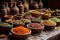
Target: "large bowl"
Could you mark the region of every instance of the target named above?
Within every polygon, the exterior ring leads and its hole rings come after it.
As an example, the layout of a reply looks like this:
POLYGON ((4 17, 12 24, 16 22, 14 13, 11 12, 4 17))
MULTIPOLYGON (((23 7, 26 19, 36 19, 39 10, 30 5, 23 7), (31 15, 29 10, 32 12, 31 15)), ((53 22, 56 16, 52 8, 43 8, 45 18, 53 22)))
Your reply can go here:
POLYGON ((31 23, 27 24, 27 27, 31 29, 32 30, 32 34, 41 34, 44 29, 44 25, 40 24, 42 25, 41 28, 31 28, 30 24, 31 23))
POLYGON ((16 38, 20 39, 21 40, 27 39, 31 33, 31 30, 29 28, 30 32, 29 33, 23 34, 18 34, 13 31, 15 28, 12 28, 11 31, 12 35, 16 38))

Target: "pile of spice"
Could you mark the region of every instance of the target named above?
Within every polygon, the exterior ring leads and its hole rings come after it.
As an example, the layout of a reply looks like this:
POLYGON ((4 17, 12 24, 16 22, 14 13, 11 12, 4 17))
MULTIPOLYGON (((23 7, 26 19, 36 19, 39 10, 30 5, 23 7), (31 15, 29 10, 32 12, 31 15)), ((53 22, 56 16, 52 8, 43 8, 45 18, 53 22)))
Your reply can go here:
POLYGON ((60 22, 60 19, 56 17, 52 17, 54 18, 48 19, 53 21, 56 22, 60 22))
POLYGON ((49 20, 44 20, 42 23, 45 25, 53 26, 56 25, 56 22, 49 20))
POLYGON ((30 32, 30 30, 29 29, 22 26, 17 26, 19 27, 16 27, 13 31, 18 34, 26 34, 30 32))
POLYGON ((24 18, 31 19, 35 18, 31 15, 29 15, 24 18))
POLYGON ((24 23, 30 23, 31 21, 31 20, 24 18, 23 18, 20 20, 24 23))
POLYGON ((8 23, 3 23, 1 24, 0 25, 0 26, 4 27, 8 27, 12 26, 8 23))
POLYGON ((19 20, 13 20, 13 24, 23 24, 23 22, 19 20))
POLYGON ((39 23, 31 23, 29 26, 32 28, 42 28, 42 25, 39 23))

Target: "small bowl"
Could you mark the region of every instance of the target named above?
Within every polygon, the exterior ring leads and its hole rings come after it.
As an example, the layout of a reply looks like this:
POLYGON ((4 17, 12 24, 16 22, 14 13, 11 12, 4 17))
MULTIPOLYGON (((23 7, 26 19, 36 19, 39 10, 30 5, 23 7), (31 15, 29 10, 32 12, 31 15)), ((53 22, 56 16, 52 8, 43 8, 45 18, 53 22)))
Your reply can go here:
POLYGON ((49 12, 45 12, 43 16, 42 14, 42 18, 45 20, 49 20, 47 19, 51 18, 51 13, 49 12))
POLYGON ((26 26, 32 30, 32 34, 41 34, 41 33, 44 29, 44 25, 40 24, 43 26, 40 28, 31 28, 30 25, 32 23, 28 23, 30 24, 26 24, 28 25, 26 26))
POLYGON ((18 34, 13 31, 14 29, 13 27, 11 30, 12 35, 16 38, 23 40, 28 38, 31 33, 31 30, 29 28, 30 32, 29 33, 23 34, 18 34))
POLYGON ((56 22, 57 25, 55 26, 60 26, 60 22, 56 22))
POLYGON ((11 15, 6 15, 2 18, 0 19, 4 22, 11 22, 13 20, 13 16, 11 15))
POLYGON ((41 13, 39 11, 35 10, 31 10, 30 9, 29 14, 30 12, 33 17, 37 17, 41 16, 41 13))
MULTIPOLYGON (((59 25, 60 27, 60 22, 56 22, 58 27, 59 25)), ((60 19, 60 16, 56 16, 56 17, 60 19)))
POLYGON ((22 21, 18 20, 13 20, 12 23, 13 23, 13 27, 22 26, 24 26, 24 23, 22 21))
POLYGON ((47 31, 51 31, 55 29, 56 25, 55 26, 45 25, 45 26, 44 30, 47 31))
POLYGON ((33 17, 39 17, 40 15, 39 14, 35 14, 31 13, 33 17))
POLYGON ((48 31, 53 30, 55 29, 56 25, 57 24, 53 25, 50 25, 46 24, 44 30, 48 31))
POLYGON ((20 20, 23 15, 19 14, 14 16, 15 20, 18 20, 16 19, 20 20))
POLYGON ((9 25, 11 26, 0 26, 0 31, 1 29, 0 34, 4 34, 8 35, 10 31, 13 26, 14 25, 9 25))
POLYGON ((55 22, 56 22, 56 26, 60 26, 60 22, 59 19, 60 21, 60 16, 52 16, 51 18, 53 19, 49 19, 55 22), (56 21, 54 21, 54 20, 55 20, 56 21))
POLYGON ((54 29, 56 26, 56 22, 53 23, 55 24, 51 24, 51 22, 50 24, 46 22, 47 20, 49 22, 47 19, 45 22, 43 21, 41 21, 41 25, 42 23, 45 27, 44 30, 49 31, 50 30, 54 30, 54 29))

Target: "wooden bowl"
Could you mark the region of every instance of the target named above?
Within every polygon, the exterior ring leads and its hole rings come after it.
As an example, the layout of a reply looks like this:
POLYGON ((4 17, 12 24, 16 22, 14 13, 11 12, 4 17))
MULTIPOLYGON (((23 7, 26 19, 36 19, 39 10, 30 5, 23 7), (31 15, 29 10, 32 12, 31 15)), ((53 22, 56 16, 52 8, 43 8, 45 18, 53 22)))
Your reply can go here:
POLYGON ((4 22, 11 22, 13 20, 13 16, 11 15, 6 15, 2 18, 0 19, 4 22))
POLYGON ((21 40, 27 39, 31 33, 31 30, 29 28, 30 32, 29 33, 23 34, 18 34, 13 31, 14 29, 13 27, 11 30, 12 35, 16 38, 20 39, 21 40))
POLYGON ((56 25, 55 26, 45 25, 45 26, 44 30, 47 31, 51 31, 55 29, 56 25))
POLYGON ((48 31, 48 30, 54 30, 55 27, 56 27, 56 22, 53 21, 50 21, 50 20, 44 20, 44 21, 41 21, 41 24, 43 24, 45 27, 44 27, 44 30, 47 30, 48 31), (49 22, 54 22, 54 23, 49 23, 49 22), (47 23, 48 22, 48 23, 47 23))
POLYGON ((57 25, 55 26, 60 26, 60 22, 56 22, 57 25))
POLYGON ((0 34, 4 34, 8 35, 10 31, 13 26, 14 25, 9 25, 11 26, 0 26, 0 31, 1 29, 0 34))
POLYGON ((39 17, 41 14, 39 11, 35 10, 30 10, 29 13, 32 13, 30 14, 34 17, 39 17))
POLYGON ((40 34, 44 29, 44 25, 40 24, 42 25, 41 28, 31 28, 30 24, 26 24, 28 25, 26 26, 32 30, 32 34, 40 34))

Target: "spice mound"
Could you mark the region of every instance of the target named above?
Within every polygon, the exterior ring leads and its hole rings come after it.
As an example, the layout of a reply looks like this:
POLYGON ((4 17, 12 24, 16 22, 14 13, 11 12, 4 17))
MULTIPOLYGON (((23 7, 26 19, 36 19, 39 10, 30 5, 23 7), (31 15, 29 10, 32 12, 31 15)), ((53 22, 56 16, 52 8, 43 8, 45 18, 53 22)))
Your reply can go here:
POLYGON ((22 26, 17 26, 19 27, 16 27, 13 31, 18 34, 26 34, 30 32, 30 30, 29 29, 22 26))
POLYGON ((42 25, 38 23, 31 23, 30 26, 32 28, 42 28, 42 25))
POLYGON ((8 23, 4 23, 0 24, 1 27, 8 27, 12 26, 8 23))
POLYGON ((57 24, 53 21, 49 20, 44 20, 43 24, 46 25, 53 26, 57 24))
POLYGON ((49 20, 56 22, 60 22, 60 19, 56 17, 52 17, 54 18, 50 18, 49 20))

